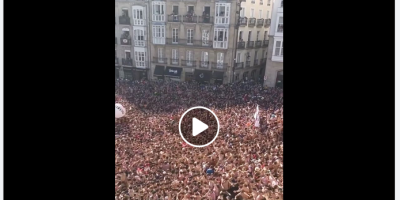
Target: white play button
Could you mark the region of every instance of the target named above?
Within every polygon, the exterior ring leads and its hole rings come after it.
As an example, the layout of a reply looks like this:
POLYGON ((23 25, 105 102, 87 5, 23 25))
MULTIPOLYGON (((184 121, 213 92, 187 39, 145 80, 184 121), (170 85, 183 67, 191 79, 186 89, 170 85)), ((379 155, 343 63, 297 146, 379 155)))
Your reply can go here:
POLYGON ((204 123, 196 118, 192 118, 192 135, 195 136, 196 136, 207 129, 208 129, 208 125, 204 123))

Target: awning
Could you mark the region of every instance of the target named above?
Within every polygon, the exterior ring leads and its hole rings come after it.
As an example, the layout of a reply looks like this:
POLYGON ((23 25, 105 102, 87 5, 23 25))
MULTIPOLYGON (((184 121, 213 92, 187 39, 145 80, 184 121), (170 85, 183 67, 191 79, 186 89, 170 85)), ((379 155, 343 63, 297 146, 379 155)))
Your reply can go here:
POLYGON ((194 73, 195 79, 195 80, 200 81, 209 81, 211 79, 211 75, 212 71, 204 70, 198 70, 196 69, 194 73))
POLYGON ((224 72, 219 71, 215 71, 214 70, 213 75, 212 77, 217 80, 223 80, 224 72))
POLYGON ((164 66, 162 66, 156 65, 155 68, 154 72, 154 76, 163 76, 164 74, 164 66))
POLYGON ((179 78, 180 77, 182 72, 182 68, 173 67, 169 67, 167 66, 165 71, 164 74, 166 76, 171 76, 177 78, 179 78))

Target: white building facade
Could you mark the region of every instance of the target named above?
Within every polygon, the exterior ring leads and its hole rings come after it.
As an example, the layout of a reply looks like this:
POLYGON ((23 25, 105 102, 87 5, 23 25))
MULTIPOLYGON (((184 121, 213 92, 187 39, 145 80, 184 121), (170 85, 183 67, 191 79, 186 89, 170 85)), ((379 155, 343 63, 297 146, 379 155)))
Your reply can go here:
POLYGON ((269 40, 269 46, 267 56, 267 60, 264 79, 264 85, 271 87, 283 87, 283 0, 274 0, 276 1, 273 3, 272 14, 270 31, 269 40))

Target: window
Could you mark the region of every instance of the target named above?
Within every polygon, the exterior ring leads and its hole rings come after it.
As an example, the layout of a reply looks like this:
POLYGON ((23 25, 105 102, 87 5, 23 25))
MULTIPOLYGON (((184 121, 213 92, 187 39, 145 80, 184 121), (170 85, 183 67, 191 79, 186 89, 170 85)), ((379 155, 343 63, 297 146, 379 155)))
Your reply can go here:
POLYGON ((128 9, 126 8, 122 8, 122 16, 125 17, 129 17, 128 13, 128 9))
POLYGON ((263 0, 260 0, 260 5, 263 5, 263 0))
POLYGON ((259 17, 260 19, 263 18, 262 15, 262 10, 259 10, 259 17))
POLYGON ((239 34, 239 40, 240 42, 243 41, 243 31, 240 31, 239 34))
POLYGON ((219 53, 218 51, 217 56, 217 68, 223 68, 224 58, 224 53, 219 53))
POLYGON ((193 29, 187 29, 187 44, 193 44, 193 29))
POLYGON ((130 50, 125 50, 125 57, 128 61, 129 60, 131 59, 131 55, 130 50))
POLYGON ((193 64, 193 52, 189 50, 187 51, 186 52, 186 63, 188 66, 192 66, 193 64))
POLYGON ((172 49, 172 54, 171 59, 172 57, 171 62, 173 64, 178 64, 178 53, 177 49, 172 49))
POLYGON ((194 6, 188 6, 187 8, 187 12, 190 13, 194 13, 194 6))
POLYGON ((268 1, 267 5, 270 6, 271 0, 268 0, 268 1))
POLYGON ((258 52, 256 49, 254 57, 254 64, 252 65, 257 65, 258 63, 257 62, 258 52))
POLYGON ((153 9, 153 13, 152 17, 153 21, 165 21, 165 2, 158 1, 154 1, 152 2, 153 4, 153 9))
MULTIPOLYGON (((264 58, 264 57, 265 53, 264 55, 265 51, 266 50, 262 50, 262 58, 264 58)), ((265 57, 266 57, 266 56, 265 55, 265 57)))
POLYGON ((135 59, 136 67, 139 68, 146 68, 145 61, 145 52, 143 52, 135 51, 135 59))
POLYGON ((178 29, 176 28, 175 27, 172 31, 172 43, 173 43, 177 44, 178 42, 178 29))
POLYGON ((144 8, 139 6, 133 6, 132 9, 133 21, 133 25, 137 25, 144 26, 145 24, 146 15, 145 12, 144 8))
POLYGON ((226 49, 228 45, 228 28, 214 28, 214 42, 213 47, 216 48, 221 48, 226 49))
POLYGON ((241 53, 237 53, 236 62, 236 63, 240 63, 241 61, 241 53))
POLYGON ((178 15, 179 13, 179 7, 174 5, 173 8, 173 13, 174 15, 178 15))
POLYGON ((248 41, 251 41, 251 37, 252 31, 249 31, 248 36, 248 41))
POLYGON ((260 31, 257 31, 256 40, 257 42, 259 39, 259 37, 260 31))
POLYGON ((267 31, 264 31, 264 40, 267 40, 267 31))
POLYGON ((251 10, 250 17, 253 18, 254 18, 254 9, 252 8, 251 10))
POLYGON ((146 31, 144 29, 146 28, 142 27, 135 27, 134 25, 133 29, 134 27, 134 45, 137 46, 143 46, 141 47, 145 46, 146 35, 146 31))
POLYGON ((255 0, 251 0, 251 3, 254 4, 255 4, 255 0))
POLYGON ((277 32, 283 32, 283 16, 281 17, 279 17, 277 29, 277 32))
POLYGON ((209 31, 207 30, 203 30, 202 35, 202 45, 204 46, 208 46, 209 44, 209 31))
POLYGON ((240 17, 245 17, 245 9, 243 6, 240 11, 240 17))
POLYGON ((274 51, 274 56, 283 56, 283 41, 276 41, 274 51))
POLYGON ((153 25, 153 44, 165 44, 165 26, 161 25, 153 25))
POLYGON ((202 52, 201 55, 201 67, 208 67, 208 52, 202 52))
POLYGON ((229 24, 230 12, 230 3, 216 3, 215 10, 215 23, 218 24, 229 24))
POLYGON ((162 48, 158 48, 158 61, 159 63, 163 63, 164 59, 163 61, 163 49, 162 48))

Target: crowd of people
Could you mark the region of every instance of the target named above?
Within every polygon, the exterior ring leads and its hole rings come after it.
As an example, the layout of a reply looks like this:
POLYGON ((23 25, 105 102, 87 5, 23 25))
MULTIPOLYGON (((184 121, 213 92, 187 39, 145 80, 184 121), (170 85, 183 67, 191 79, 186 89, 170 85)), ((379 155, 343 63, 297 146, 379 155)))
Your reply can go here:
POLYGON ((263 88, 261 84, 252 81, 221 85, 211 85, 195 83, 159 81, 141 81, 129 82, 117 81, 115 88, 115 101, 122 104, 127 109, 127 114, 123 117, 115 120, 115 199, 122 200, 215 200, 236 199, 259 200, 283 200, 283 100, 282 89, 276 88, 263 88), (180 117, 189 107, 202 106, 212 109, 219 119, 220 129, 217 139, 211 144, 206 147, 199 148, 193 147, 185 143, 180 136, 178 126, 180 117), (259 105, 260 126, 255 128, 254 115, 257 105, 259 105))

